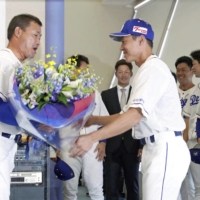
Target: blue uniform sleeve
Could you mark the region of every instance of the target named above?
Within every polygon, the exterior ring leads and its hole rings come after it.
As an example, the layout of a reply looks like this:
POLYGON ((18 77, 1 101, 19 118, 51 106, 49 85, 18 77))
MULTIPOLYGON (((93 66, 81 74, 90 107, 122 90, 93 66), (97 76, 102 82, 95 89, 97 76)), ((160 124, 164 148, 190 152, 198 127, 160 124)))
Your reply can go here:
POLYGON ((197 118, 196 127, 197 139, 200 138, 200 118, 197 118))

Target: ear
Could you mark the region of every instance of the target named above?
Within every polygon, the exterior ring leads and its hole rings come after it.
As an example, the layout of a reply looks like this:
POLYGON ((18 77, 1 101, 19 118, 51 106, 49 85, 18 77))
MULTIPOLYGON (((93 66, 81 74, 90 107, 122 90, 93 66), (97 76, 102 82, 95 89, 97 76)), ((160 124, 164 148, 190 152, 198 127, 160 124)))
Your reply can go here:
POLYGON ((14 33, 15 37, 20 38, 22 34, 22 29, 20 27, 16 27, 14 31, 14 33))
POLYGON ((142 35, 140 35, 139 40, 139 41, 140 46, 143 42, 144 44, 145 39, 146 38, 142 35))
POLYGON ((131 78, 133 76, 133 72, 131 70, 131 78))

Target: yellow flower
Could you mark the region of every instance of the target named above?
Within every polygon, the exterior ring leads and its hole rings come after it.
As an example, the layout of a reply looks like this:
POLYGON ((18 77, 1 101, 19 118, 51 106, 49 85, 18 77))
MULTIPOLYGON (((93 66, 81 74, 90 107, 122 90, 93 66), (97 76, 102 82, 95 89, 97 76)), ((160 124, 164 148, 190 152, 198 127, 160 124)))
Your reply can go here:
POLYGON ((74 65, 77 66, 77 61, 74 61, 74 65))
POLYGON ((45 62, 43 65, 45 69, 49 67, 48 66, 45 62))
POLYGON ((68 58, 67 60, 68 64, 71 64, 71 58, 68 58))
POLYGON ((51 56, 52 55, 48 54, 47 53, 46 58, 50 58, 51 56))
POLYGON ((77 76, 75 75, 73 75, 71 76, 72 80, 78 79, 77 78, 77 76))
POLYGON ((51 61, 49 61, 48 64, 51 65, 55 65, 57 63, 53 60, 51 61))
POLYGON ((55 67, 54 66, 50 66, 51 69, 54 70, 55 70, 55 67))
POLYGON ((53 54, 53 57, 57 57, 57 55, 55 54, 53 54))

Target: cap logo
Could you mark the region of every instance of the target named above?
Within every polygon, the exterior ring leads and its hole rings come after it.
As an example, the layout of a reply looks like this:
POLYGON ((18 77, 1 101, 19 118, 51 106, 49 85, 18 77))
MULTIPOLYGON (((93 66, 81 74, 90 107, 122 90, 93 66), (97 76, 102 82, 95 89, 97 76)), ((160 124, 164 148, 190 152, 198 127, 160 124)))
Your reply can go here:
POLYGON ((133 27, 133 32, 137 32, 143 34, 145 34, 146 36, 148 29, 147 28, 136 26, 133 27))

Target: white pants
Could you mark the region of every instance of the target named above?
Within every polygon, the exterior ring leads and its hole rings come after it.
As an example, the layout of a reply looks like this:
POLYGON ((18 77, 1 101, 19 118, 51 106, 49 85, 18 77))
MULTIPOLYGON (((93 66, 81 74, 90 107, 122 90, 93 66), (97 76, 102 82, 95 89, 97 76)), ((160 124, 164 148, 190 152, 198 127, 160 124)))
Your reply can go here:
POLYGON ((94 200, 104 200, 102 185, 103 187, 103 167, 102 162, 98 162, 96 158, 97 153, 94 153, 94 149, 96 148, 97 144, 96 142, 91 149, 81 158, 80 157, 72 158, 69 155, 69 151, 67 150, 64 151, 62 150, 60 155, 61 159, 65 161, 73 170, 75 174, 75 177, 67 181, 63 181, 64 200, 77 200, 78 184, 80 173, 82 169, 82 175, 87 188, 91 199, 94 200))
POLYGON ((195 193, 195 189, 193 180, 190 168, 189 168, 186 176, 185 179, 182 184, 181 189, 178 200, 194 200, 195 193))
POLYGON ((195 163, 191 161, 190 167, 191 175, 192 173, 192 178, 194 185, 194 196, 193 200, 200 200, 200 165, 195 163))
POLYGON ((17 145, 14 140, 11 140, 4 137, 0 136, 0 200, 9 200, 10 192, 10 174, 14 168, 14 156, 16 152, 17 148, 17 145))
POLYGON ((141 167, 141 170, 143 174, 142 185, 142 190, 143 200, 177 200, 181 186, 182 182, 185 177, 189 167, 190 159, 189 151, 186 145, 181 136, 175 137, 174 132, 169 132, 165 133, 156 134, 154 143, 149 142, 144 146, 143 151, 141 167))

